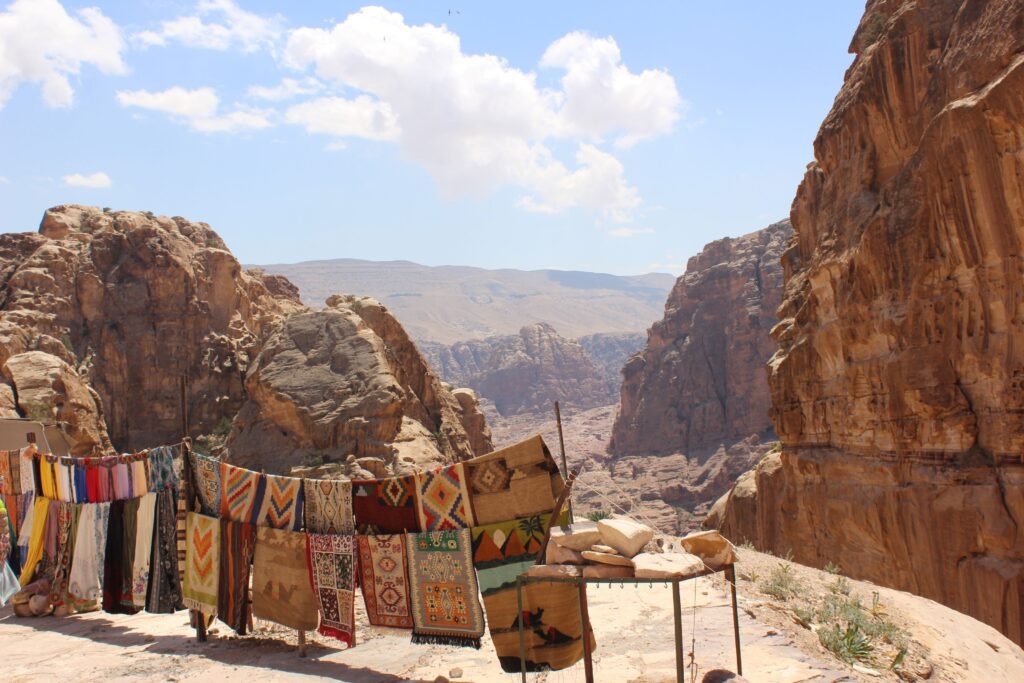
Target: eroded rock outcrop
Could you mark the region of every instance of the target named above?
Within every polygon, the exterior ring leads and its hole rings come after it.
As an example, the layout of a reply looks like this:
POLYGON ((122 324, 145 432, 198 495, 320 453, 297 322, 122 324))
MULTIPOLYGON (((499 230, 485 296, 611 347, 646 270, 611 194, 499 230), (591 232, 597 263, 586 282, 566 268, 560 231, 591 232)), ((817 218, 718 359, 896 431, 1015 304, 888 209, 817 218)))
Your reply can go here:
POLYGON ((791 210, 796 237, 785 256, 786 290, 774 336, 781 348, 769 364, 774 422, 784 450, 766 461, 717 509, 716 520, 728 535, 818 566, 832 560, 850 574, 930 597, 994 625, 1019 643, 1024 641, 1024 313, 1022 254, 1024 223, 1024 3, 1019 0, 940 2, 871 0, 850 47, 857 56, 815 143, 816 162, 809 167, 791 210))
POLYGON ((711 243, 690 260, 667 300, 664 317, 650 328, 646 347, 625 364, 620 407, 609 449, 615 455, 694 453, 731 444, 753 435, 770 438, 769 397, 764 365, 776 348, 768 332, 776 321, 775 311, 782 297, 782 272, 779 259, 792 230, 787 220, 741 237, 721 239, 711 243))
POLYGON ((339 464, 349 474, 382 476, 384 472, 403 473, 416 466, 426 467, 466 459, 492 450, 485 422, 470 435, 464 418, 473 406, 463 405, 436 377, 400 324, 380 303, 369 297, 338 296, 329 297, 325 310, 291 315, 267 338, 246 377, 248 400, 237 415, 226 446, 234 463, 285 473, 297 465, 339 464))

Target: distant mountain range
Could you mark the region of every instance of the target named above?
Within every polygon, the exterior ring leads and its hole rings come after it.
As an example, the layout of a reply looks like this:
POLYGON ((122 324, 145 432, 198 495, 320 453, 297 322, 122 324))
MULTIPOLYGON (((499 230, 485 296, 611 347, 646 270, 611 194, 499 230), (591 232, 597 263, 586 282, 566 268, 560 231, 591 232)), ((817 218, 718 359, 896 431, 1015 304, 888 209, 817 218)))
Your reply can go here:
POLYGON ((564 337, 575 338, 597 333, 642 332, 662 316, 666 299, 676 277, 661 272, 628 277, 582 271, 490 269, 462 266, 427 266, 407 261, 380 262, 352 259, 336 259, 260 266, 266 273, 284 275, 299 287, 304 304, 321 307, 328 295, 343 293, 373 296, 389 307, 414 339, 449 344, 497 335, 517 334, 524 325, 548 322, 564 337))

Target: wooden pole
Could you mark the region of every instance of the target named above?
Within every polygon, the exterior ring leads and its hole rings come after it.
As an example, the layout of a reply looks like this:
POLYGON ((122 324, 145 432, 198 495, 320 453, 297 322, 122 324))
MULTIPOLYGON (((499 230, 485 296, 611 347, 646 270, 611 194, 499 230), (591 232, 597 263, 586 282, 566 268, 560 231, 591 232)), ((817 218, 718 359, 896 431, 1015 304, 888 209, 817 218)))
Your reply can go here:
POLYGON ((541 565, 546 563, 546 549, 550 541, 551 529, 559 515, 569 496, 576 476, 576 472, 571 472, 568 476, 565 486, 556 502, 555 506, 552 512, 535 564, 541 565))
POLYGON ((724 570, 725 576, 730 585, 732 613, 734 629, 734 637, 737 672, 738 675, 742 675, 742 663, 738 613, 737 602, 736 585, 735 568, 733 564, 729 564, 724 570))
POLYGON ((298 653, 299 657, 306 657, 306 631, 302 630, 298 630, 298 653))
POLYGON ((682 617, 681 607, 680 586, 679 579, 672 581, 674 621, 675 652, 676 672, 676 679, 677 683, 684 683, 685 675, 685 670, 683 650, 682 617))
POLYGON ((593 656, 590 637, 590 626, 588 605, 586 587, 586 579, 580 577, 577 581, 582 635, 585 677, 586 683, 594 683, 593 660, 593 656))
POLYGON ((518 616, 517 620, 519 633, 519 646, 521 679, 522 683, 526 683, 527 679, 526 672, 526 655, 524 614, 523 603, 523 585, 521 576, 516 576, 517 600, 517 612, 518 616))
MULTIPOLYGON (((569 472, 564 441, 563 430, 559 402, 555 401, 555 409, 561 459, 564 476, 569 477, 569 472)), ((574 522, 571 496, 568 501, 568 507, 570 523, 574 522)))

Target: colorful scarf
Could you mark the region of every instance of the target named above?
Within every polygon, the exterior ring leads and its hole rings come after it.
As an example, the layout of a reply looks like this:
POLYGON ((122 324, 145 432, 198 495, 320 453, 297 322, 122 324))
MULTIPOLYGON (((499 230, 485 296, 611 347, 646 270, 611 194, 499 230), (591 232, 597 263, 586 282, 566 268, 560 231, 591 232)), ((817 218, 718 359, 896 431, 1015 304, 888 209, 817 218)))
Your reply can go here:
MULTIPOLYGON (((183 607, 179 561, 176 545, 177 529, 176 516, 178 504, 177 498, 173 489, 165 489, 157 494, 156 513, 150 572, 150 581, 146 601, 146 611, 152 613, 171 613, 183 607)), ((185 562, 180 562, 181 567, 186 566, 185 562)))
POLYGON ((19 580, 22 585, 29 585, 42 558, 45 542, 45 538, 50 501, 42 496, 35 500, 32 512, 30 535, 27 554, 23 564, 19 580))
POLYGON ((33 524, 34 513, 36 497, 34 494, 27 494, 22 502, 22 508, 23 512, 20 524, 17 528, 17 542, 23 567, 28 558, 30 541, 33 524))
POLYGON ((303 518, 303 479, 273 475, 264 475, 265 485, 265 492, 263 496, 263 502, 258 514, 258 524, 263 526, 294 531, 302 530, 303 518))
POLYGON ((100 467, 88 460, 85 469, 87 495, 89 502, 103 502, 102 491, 100 485, 100 467))
POLYGON ((410 534, 407 539, 407 550, 414 629, 412 639, 413 643, 458 645, 479 648, 484 631, 484 619, 478 596, 478 584, 472 563, 470 530, 463 529, 455 531, 439 531, 410 534))
MULTIPOLYGON (((19 456, 20 482, 20 490, 23 495, 28 494, 35 494, 36 490, 35 483, 35 471, 33 454, 34 450, 30 447, 26 447, 20 451, 19 456)), ((12 466, 12 475, 13 473, 13 464, 12 466)))
POLYGON ((307 563, 311 582, 319 603, 320 623, 317 633, 335 638, 351 647, 355 646, 355 622, 354 603, 356 576, 356 544, 354 535, 320 534, 307 534, 307 563))
POLYGON ((414 474, 405 476, 378 480, 352 480, 353 509, 358 534, 384 534, 414 532, 420 530, 416 500, 416 482, 414 474))
POLYGON ((220 537, 220 523, 217 518, 205 516, 197 513, 189 513, 187 517, 187 547, 186 566, 183 589, 183 601, 186 607, 200 611, 204 614, 213 615, 217 614, 218 604, 220 537))
POLYGON ((149 476, 147 470, 147 465, 148 455, 146 459, 139 458, 131 461, 131 493, 132 497, 138 498, 146 494, 149 490, 149 476))
POLYGON ((474 524, 465 481, 465 471, 463 462, 450 466, 416 474, 417 496, 420 525, 420 529, 424 531, 439 530, 451 530, 470 527, 474 524))
POLYGON ((350 534, 355 532, 352 496, 352 482, 348 480, 325 480, 307 479, 303 481, 304 493, 304 518, 307 531, 323 534, 350 534))
POLYGON ((256 527, 251 524, 220 519, 220 540, 221 544, 217 614, 219 619, 238 633, 246 627, 248 612, 249 583, 254 552, 256 527))
POLYGON ((75 609, 81 611, 95 608, 103 582, 103 573, 110 504, 106 503, 81 505, 74 545, 74 552, 68 585, 68 591, 75 609))
POLYGON ((41 455, 39 459, 39 465, 40 487, 43 497, 53 500, 57 498, 57 490, 56 490, 53 464, 50 460, 52 456, 41 455))
POLYGON ((178 489, 179 482, 174 463, 175 449, 168 446, 162 446, 153 449, 148 453, 149 467, 149 490, 155 492, 161 491, 165 488, 178 489))
POLYGON ((76 464, 72 466, 72 475, 74 502, 81 504, 91 502, 89 497, 88 486, 86 475, 86 467, 82 464, 76 464))
POLYGON ((117 462, 117 456, 103 456, 98 467, 98 481, 100 492, 100 499, 105 502, 112 501, 116 499, 114 483, 114 472, 117 462))
POLYGON ((131 470, 130 463, 122 461, 118 461, 111 470, 113 486, 113 496, 114 500, 126 500, 132 497, 131 480, 131 470))
POLYGON ((256 523, 258 519, 258 514, 261 509, 265 485, 264 477, 260 473, 221 462, 220 467, 221 499, 220 504, 220 516, 234 521, 256 523))
POLYGON ((0 564, 6 564, 11 553, 13 545, 10 529, 11 530, 9 514, 6 506, 2 500, 0 500, 0 564))
POLYGON ((376 626, 411 629, 413 625, 410 603, 405 534, 369 536, 361 535, 357 537, 359 560, 360 582, 369 622, 376 626))
POLYGON ((218 460, 194 453, 190 453, 192 465, 193 479, 196 487, 195 494, 199 499, 202 513, 206 515, 217 515, 220 508, 221 488, 220 465, 218 460))
POLYGON ((69 460, 61 459, 55 465, 55 469, 57 496, 58 500, 66 502, 74 502, 74 496, 72 486, 72 469, 69 460))
POLYGON ((12 470, 12 459, 17 465, 18 461, 18 451, 0 451, 0 495, 13 495, 19 492, 16 490, 20 485, 20 477, 15 477, 12 470))
POLYGON ((146 595, 149 584, 150 568, 153 548, 155 516, 157 493, 148 493, 139 499, 136 527, 135 544, 132 568, 131 595, 133 606, 138 609, 146 607, 146 595))
POLYGON ((466 476, 475 524, 486 524, 551 512, 564 485, 564 481, 548 449, 539 435, 517 444, 465 462, 466 476))
POLYGON ((74 525, 76 516, 75 512, 76 506, 72 503, 62 501, 57 509, 58 528, 57 533, 57 548, 55 559, 54 575, 51 582, 50 601, 55 607, 74 602, 69 592, 70 573, 73 559, 74 525))
POLYGON ((304 631, 315 630, 318 624, 318 602, 311 586, 306 559, 306 534, 264 527, 258 527, 253 570, 253 597, 252 608, 254 617, 267 620, 291 628, 304 631))

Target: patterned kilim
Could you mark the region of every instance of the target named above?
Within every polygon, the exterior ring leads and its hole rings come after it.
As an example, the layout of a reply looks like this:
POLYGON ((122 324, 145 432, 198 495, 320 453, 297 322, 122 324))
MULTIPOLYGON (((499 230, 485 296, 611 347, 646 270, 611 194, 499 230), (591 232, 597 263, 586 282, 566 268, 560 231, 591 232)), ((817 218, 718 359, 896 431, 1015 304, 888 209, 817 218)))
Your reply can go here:
POLYGON ((309 532, 325 534, 354 533, 355 529, 353 513, 352 492, 352 483, 347 480, 326 480, 306 479, 304 483, 304 507, 305 527, 309 532))
MULTIPOLYGON (((472 530, 472 536, 474 564, 478 570, 484 570, 519 561, 535 561, 540 550, 551 518, 550 512, 498 523, 474 526, 472 530)), ((568 521, 568 514, 563 511, 559 521, 568 521)))
POLYGON ((196 488, 195 492, 200 501, 202 513, 208 515, 217 515, 220 510, 220 494, 221 486, 220 463, 214 459, 194 453, 190 453, 194 483, 196 488))
POLYGON ((298 478, 270 475, 264 475, 265 487, 262 504, 258 517, 258 524, 264 526, 295 531, 301 530, 303 523, 303 480, 298 478))
POLYGON ((255 545, 256 526, 250 524, 220 519, 220 540, 221 544, 217 614, 219 619, 237 632, 242 630, 246 625, 249 584, 255 545))
POLYGON ((234 521, 255 523, 258 519, 258 514, 261 509, 262 497, 265 488, 264 477, 259 473, 225 463, 220 463, 220 479, 221 493, 220 516, 234 521))
POLYGON ((253 616, 299 630, 315 630, 318 624, 318 603, 311 586, 307 565, 306 534, 258 526, 253 572, 253 616))
POLYGON ((357 537, 359 560, 360 582, 370 624, 377 626, 408 629, 413 627, 409 595, 405 534, 371 536, 361 535, 357 537))
POLYGON ((352 480, 353 509, 358 534, 384 534, 414 532, 420 530, 416 500, 416 481, 413 475, 378 480, 352 480))
POLYGON ((548 449, 539 435, 517 444, 465 462, 466 476, 475 524, 487 524, 549 512, 554 508, 554 504, 564 485, 564 481, 548 449))
POLYGON ((218 600, 220 538, 220 521, 216 518, 190 512, 187 517, 187 549, 186 566, 183 590, 183 601, 186 607, 197 610, 205 614, 213 615, 217 614, 218 600))
POLYGON ((350 647, 355 646, 354 602, 356 573, 355 536, 348 534, 343 535, 329 534, 307 534, 307 562, 314 591, 318 599, 320 610, 320 624, 318 630, 320 634, 336 638, 350 647))
POLYGON ((427 472, 418 472, 416 476, 417 493, 420 527, 423 531, 440 530, 450 530, 471 527, 474 523, 469 502, 465 478, 465 470, 462 463, 427 472))
POLYGON ((470 530, 463 529, 455 531, 440 531, 411 534, 406 538, 414 629, 412 639, 414 643, 458 645, 479 648, 484 631, 484 619, 478 596, 478 585, 472 563, 470 530))

